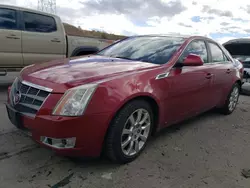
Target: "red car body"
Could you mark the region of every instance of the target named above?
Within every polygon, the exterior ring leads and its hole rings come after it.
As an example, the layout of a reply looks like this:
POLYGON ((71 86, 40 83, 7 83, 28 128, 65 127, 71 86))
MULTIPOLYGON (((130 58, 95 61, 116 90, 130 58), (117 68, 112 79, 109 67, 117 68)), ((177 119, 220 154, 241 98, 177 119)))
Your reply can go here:
MULTIPOLYGON (((173 67, 182 53, 189 43, 195 40, 213 41, 203 37, 188 37, 182 45, 175 52, 167 64, 160 65, 144 62, 94 55, 79 57, 74 59, 60 60, 28 67, 23 70, 18 79, 32 86, 38 86, 51 89, 50 93, 44 102, 41 107, 33 117, 22 114, 21 119, 24 128, 32 133, 32 138, 41 145, 51 148, 60 154, 71 156, 99 156, 103 148, 105 139, 110 123, 116 114, 126 103, 137 98, 141 98, 149 102, 154 111, 156 125, 153 130, 156 131, 173 124, 206 111, 215 107, 219 107, 223 105, 234 83, 240 82, 240 77, 238 72, 231 62, 233 60, 220 44, 219 46, 231 61, 225 63, 208 63, 201 66, 173 67), (66 91, 71 88, 88 83, 98 83, 98 86, 93 95, 83 115, 76 117, 71 117, 52 115, 53 110, 66 91), (41 136, 53 138, 63 138, 76 137, 75 148, 55 148, 41 142, 41 136)), ((10 102, 13 96, 9 92, 9 99, 7 105, 7 109, 16 109, 10 102)))

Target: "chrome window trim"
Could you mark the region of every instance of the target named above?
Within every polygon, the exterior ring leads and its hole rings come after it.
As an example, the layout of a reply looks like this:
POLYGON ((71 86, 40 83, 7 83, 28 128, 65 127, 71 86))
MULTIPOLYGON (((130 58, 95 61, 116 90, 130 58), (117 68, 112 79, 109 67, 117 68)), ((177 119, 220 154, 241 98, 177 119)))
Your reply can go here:
MULTIPOLYGON (((199 37, 201 38, 197 38, 193 39, 186 45, 177 59, 176 63, 177 61, 178 63, 179 58, 183 55, 184 52, 187 48, 189 44, 195 41, 202 41, 206 43, 208 43, 209 42, 214 44, 220 48, 220 49, 227 58, 229 58, 229 61, 219 62, 212 62, 204 63, 204 65, 217 64, 228 64, 232 63, 233 60, 228 56, 227 55, 227 54, 221 46, 216 42, 208 38, 199 37)), ((174 64, 172 68, 176 65, 174 64)), ((208 52, 208 49, 207 50, 208 52)))
MULTIPOLYGON (((187 44, 186 45, 179 56, 176 62, 177 63, 180 58, 183 54, 184 52, 192 42, 196 41, 200 41, 204 42, 204 43, 206 47, 207 52, 207 56, 209 57, 208 48, 206 44, 206 38, 204 38, 200 37, 202 38, 197 38, 193 39, 187 44)), ((204 63, 204 65, 207 64, 212 63, 210 62, 206 63, 204 63)), ((209 39, 208 41, 210 41, 209 39)), ((174 65, 175 67, 175 64, 174 65)))
MULTIPOLYGON (((199 38, 197 38, 193 39, 186 44, 186 45, 178 57, 176 62, 171 66, 169 70, 173 69, 178 61, 179 59, 182 55, 189 45, 191 43, 194 41, 204 41, 204 42, 206 46, 205 39, 201 37, 199 38)), ((158 74, 155 78, 155 80, 157 80, 165 78, 169 76, 169 72, 164 72, 160 74, 158 74), (165 74, 165 77, 162 77, 163 74, 165 74)), ((181 47, 177 50, 177 54, 178 52, 181 48, 181 47)), ((207 50, 207 45, 206 48, 207 50)), ((208 64, 207 62, 206 64, 208 64)))
MULTIPOLYGON (((223 45, 222 47, 216 42, 208 38, 202 37, 198 37, 200 38, 195 38, 189 41, 184 48, 178 57, 176 63, 171 66, 169 70, 173 69, 181 56, 182 56, 184 52, 187 48, 189 45, 190 44, 195 41, 203 41, 205 43, 207 52, 208 54, 208 58, 209 56, 209 52, 208 48, 209 48, 207 44, 208 42, 213 43, 220 48, 224 55, 228 58, 229 58, 230 61, 220 62, 212 62, 204 63, 204 65, 209 65, 228 64, 232 63, 233 60, 228 56, 228 52, 225 52, 223 45)), ((158 74, 155 78, 155 80, 157 80, 168 77, 169 73, 170 72, 164 72, 160 74, 158 74), (161 76, 164 74, 166 74, 166 76, 164 77, 161 76)), ((179 47, 178 52, 180 49, 179 47)))

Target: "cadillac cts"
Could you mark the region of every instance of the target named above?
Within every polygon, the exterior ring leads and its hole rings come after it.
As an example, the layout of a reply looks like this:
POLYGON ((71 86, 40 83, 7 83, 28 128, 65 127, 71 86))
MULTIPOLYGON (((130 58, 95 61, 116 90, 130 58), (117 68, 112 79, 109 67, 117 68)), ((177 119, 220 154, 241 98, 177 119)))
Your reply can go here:
POLYGON ((13 124, 30 135, 34 140, 42 145, 52 149, 58 153, 67 156, 98 156, 103 152, 113 161, 123 163, 132 161, 141 153, 151 135, 163 128, 211 109, 218 108, 225 114, 229 114, 233 112, 237 104, 241 82, 239 70, 232 65, 233 60, 229 53, 220 45, 208 38, 195 36, 191 37, 179 36, 151 35, 130 37, 116 43, 93 55, 64 60, 60 60, 27 67, 21 71, 20 75, 9 88, 8 101, 6 105, 9 118, 13 124))

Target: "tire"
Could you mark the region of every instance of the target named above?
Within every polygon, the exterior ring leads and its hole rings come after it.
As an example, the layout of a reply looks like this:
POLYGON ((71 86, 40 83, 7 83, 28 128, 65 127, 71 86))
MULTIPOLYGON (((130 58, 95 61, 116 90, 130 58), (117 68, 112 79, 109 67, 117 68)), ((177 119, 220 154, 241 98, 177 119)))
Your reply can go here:
POLYGON ((109 128, 106 139, 106 150, 105 152, 108 158, 114 162, 122 164, 128 163, 136 159, 144 149, 149 138, 153 127, 153 113, 150 105, 146 101, 142 100, 134 100, 123 107, 114 118, 109 128))
POLYGON ((239 97, 240 89, 240 85, 237 83, 235 83, 232 87, 232 89, 231 89, 229 94, 228 95, 225 103, 221 110, 222 113, 226 115, 228 115, 232 113, 235 109, 237 105, 239 97))

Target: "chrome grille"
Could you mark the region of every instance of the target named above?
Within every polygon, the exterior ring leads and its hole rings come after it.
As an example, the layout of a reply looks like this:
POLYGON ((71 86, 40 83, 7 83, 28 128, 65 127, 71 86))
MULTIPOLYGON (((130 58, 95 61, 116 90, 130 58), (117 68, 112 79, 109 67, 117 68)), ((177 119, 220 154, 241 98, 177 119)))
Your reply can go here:
POLYGON ((21 113, 22 113, 29 116, 35 116, 49 95, 52 90, 48 88, 47 88, 37 85, 24 81, 21 82, 19 79, 16 79, 13 84, 11 88, 10 95, 10 100, 12 107, 21 113), (16 100, 14 99, 15 95, 19 92, 21 97, 18 101, 19 102, 13 100, 16 100))

